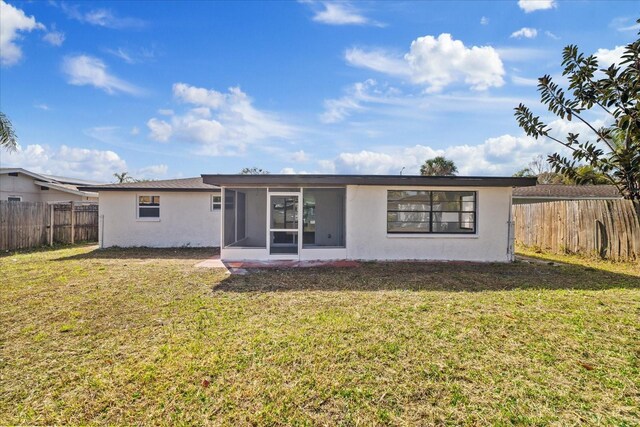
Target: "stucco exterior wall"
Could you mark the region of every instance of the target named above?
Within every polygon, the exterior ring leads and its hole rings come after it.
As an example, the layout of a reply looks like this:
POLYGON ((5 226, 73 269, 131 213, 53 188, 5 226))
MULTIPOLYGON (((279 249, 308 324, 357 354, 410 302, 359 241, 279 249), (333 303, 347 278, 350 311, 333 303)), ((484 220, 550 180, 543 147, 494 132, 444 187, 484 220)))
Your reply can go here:
POLYGON ((99 218, 100 228, 99 232, 101 248, 114 246, 127 247, 145 246, 150 247, 179 247, 183 246, 200 247, 220 247, 220 210, 211 210, 211 195, 220 193, 198 192, 146 192, 124 191, 104 191, 99 193, 99 218), (149 195, 160 196, 160 220, 142 220, 137 217, 137 195, 149 195))
POLYGON ((459 187, 414 187, 410 189, 430 190, 477 191, 477 232, 473 235, 429 235, 409 234, 405 235, 387 234, 387 190, 407 190, 407 187, 359 186, 347 186, 346 233, 347 258, 359 260, 409 260, 413 259, 434 260, 499 261, 509 261, 508 246, 508 224, 511 206, 511 188, 493 187, 481 188, 459 187))
POLYGON ((42 190, 41 187, 34 183, 34 178, 20 173, 16 176, 11 176, 7 174, 0 175, 0 200, 7 201, 9 196, 18 196, 22 197, 22 201, 29 202, 50 202, 83 201, 97 201, 97 198, 91 198, 60 191, 54 189, 42 190))

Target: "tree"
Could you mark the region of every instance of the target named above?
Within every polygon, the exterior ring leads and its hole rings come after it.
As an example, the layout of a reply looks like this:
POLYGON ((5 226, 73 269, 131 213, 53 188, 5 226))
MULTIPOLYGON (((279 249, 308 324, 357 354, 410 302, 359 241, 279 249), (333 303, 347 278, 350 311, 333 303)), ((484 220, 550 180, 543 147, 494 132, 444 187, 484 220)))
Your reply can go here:
POLYGON ((578 172, 585 164, 602 174, 609 183, 615 185, 623 196, 634 201, 640 213, 640 101, 640 38, 625 46, 619 65, 613 64, 607 68, 599 69, 597 60, 593 55, 587 56, 579 52, 576 45, 565 46, 563 53, 563 75, 569 78, 568 94, 547 75, 539 78, 538 90, 541 96, 541 101, 550 111, 561 119, 577 120, 589 129, 586 136, 571 132, 563 139, 550 135, 550 128, 522 104, 515 108, 515 117, 526 134, 535 138, 546 137, 569 149, 572 153, 571 159, 556 152, 547 158, 555 171, 579 182, 586 178, 578 172), (588 120, 586 113, 594 109, 604 112, 608 117, 609 125, 598 128, 588 120))
POLYGON ((516 172, 513 176, 518 177, 537 177, 537 184, 566 184, 568 180, 561 174, 554 172, 550 164, 545 161, 542 155, 538 155, 532 159, 528 166, 516 172))
POLYGON ((271 172, 255 167, 244 167, 240 172, 240 174, 245 175, 259 175, 268 174, 271 172))
POLYGON ((119 183, 123 183, 136 182, 138 181, 131 176, 130 176, 128 172, 124 171, 126 172, 116 173, 112 174, 116 179, 118 184, 119 183))
POLYGON ((10 151, 14 151, 17 150, 17 137, 13 128, 12 124, 8 118, 4 113, 0 112, 0 147, 3 147, 10 151))
POLYGON ((424 176, 454 176, 458 171, 456 166, 453 161, 449 160, 442 156, 438 156, 434 158, 426 160, 424 164, 420 167, 420 174, 424 176))

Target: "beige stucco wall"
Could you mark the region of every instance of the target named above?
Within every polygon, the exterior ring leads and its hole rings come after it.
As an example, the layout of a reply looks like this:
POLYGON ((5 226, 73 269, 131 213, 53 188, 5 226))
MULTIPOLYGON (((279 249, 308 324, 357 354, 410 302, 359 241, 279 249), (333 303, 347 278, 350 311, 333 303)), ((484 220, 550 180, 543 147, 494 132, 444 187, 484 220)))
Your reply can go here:
POLYGON ((99 217, 100 229, 99 233, 101 247, 121 246, 126 247, 146 246, 151 247, 179 247, 183 246, 200 247, 220 246, 220 210, 211 210, 211 195, 220 193, 198 192, 146 192, 124 191, 104 191, 99 193, 99 217), (137 195, 151 195, 160 196, 160 220, 142 220, 137 218, 137 195))
POLYGON ((7 201, 9 196, 22 196, 22 201, 29 202, 44 202, 87 201, 97 201, 97 198, 90 198, 77 195, 52 189, 46 190, 41 190, 40 186, 34 183, 34 178, 20 173, 16 176, 11 176, 7 174, 0 175, 0 200, 7 201))
MULTIPOLYGON (((489 188, 447 187, 446 190, 477 191, 477 233, 473 235, 409 235, 387 234, 387 190, 399 189, 399 191, 408 187, 356 186, 347 186, 346 233, 347 257, 351 259, 374 260, 409 260, 413 259, 434 260, 503 261, 509 261, 508 246, 508 224, 510 212, 511 188, 489 188)), ((411 187, 411 189, 430 190, 443 190, 443 187, 411 187)))

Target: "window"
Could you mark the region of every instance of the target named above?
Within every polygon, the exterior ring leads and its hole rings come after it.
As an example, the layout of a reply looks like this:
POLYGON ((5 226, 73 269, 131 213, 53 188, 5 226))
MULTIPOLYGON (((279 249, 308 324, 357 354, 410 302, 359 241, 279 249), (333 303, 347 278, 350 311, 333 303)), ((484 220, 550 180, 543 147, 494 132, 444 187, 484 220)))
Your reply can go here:
POLYGON ((221 208, 221 199, 222 199, 220 195, 212 195, 211 198, 211 210, 220 210, 221 208))
POLYGON ((406 190, 401 191, 391 190, 387 192, 387 233, 456 234, 473 234, 476 230, 476 192, 466 191, 428 191, 406 190))
POLYGON ((8 199, 6 199, 10 202, 20 202, 22 201, 22 197, 20 196, 8 196, 8 199))
POLYGON ((160 196, 138 196, 138 218, 143 219, 147 218, 151 219, 160 217, 160 196))

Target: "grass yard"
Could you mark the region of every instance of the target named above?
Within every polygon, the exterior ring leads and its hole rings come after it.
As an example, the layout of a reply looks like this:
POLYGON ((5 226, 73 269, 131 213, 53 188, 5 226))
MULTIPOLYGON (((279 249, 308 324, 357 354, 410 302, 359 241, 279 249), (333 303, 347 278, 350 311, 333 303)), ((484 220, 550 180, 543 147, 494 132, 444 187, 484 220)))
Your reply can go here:
POLYGON ((211 254, 202 250, 98 250, 82 246, 0 257, 0 424, 309 425, 549 425, 640 425, 640 267, 628 264, 595 263, 571 257, 562 258, 571 265, 519 262, 511 265, 451 263, 366 263, 356 268, 261 271, 245 276, 226 277, 221 270, 197 269, 193 265, 211 254))

